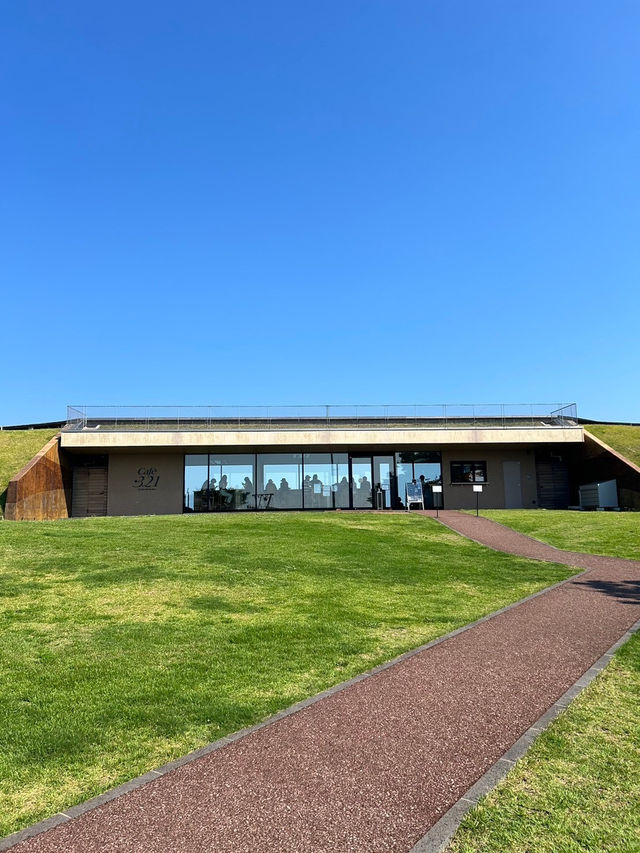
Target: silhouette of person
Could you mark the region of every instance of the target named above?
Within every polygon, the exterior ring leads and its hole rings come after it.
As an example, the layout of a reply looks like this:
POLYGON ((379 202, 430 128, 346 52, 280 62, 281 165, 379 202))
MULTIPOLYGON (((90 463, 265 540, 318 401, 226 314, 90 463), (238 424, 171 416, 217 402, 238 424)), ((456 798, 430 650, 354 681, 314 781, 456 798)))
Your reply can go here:
POLYGON ((270 478, 267 483, 265 487, 265 493, 276 494, 277 492, 277 488, 273 480, 270 478))
POLYGON ((214 509, 216 504, 216 496, 217 492, 216 487, 217 482, 216 478, 211 477, 208 482, 208 486, 205 492, 205 494, 208 500, 209 510, 214 509))
POLYGON ((283 477, 281 481, 278 497, 279 505, 284 508, 295 506, 295 496, 293 491, 290 487, 287 479, 283 477))
POLYGON ((344 475, 338 484, 336 495, 337 499, 335 505, 344 508, 349 506, 349 483, 346 477, 344 475))
POLYGON ((236 501, 239 501, 239 506, 254 507, 255 505, 254 492, 253 483, 249 477, 245 477, 242 485, 242 489, 236 492, 236 501))
POLYGON ((316 472, 311 480, 309 484, 309 505, 316 508, 323 506, 322 491, 322 483, 316 472))
POLYGON ((219 482, 219 501, 221 508, 228 509, 234 504, 234 496, 235 490, 229 488, 227 475, 222 475, 219 482))
POLYGON ((310 475, 305 475, 302 486, 305 497, 310 494, 312 490, 311 481, 310 475))
POLYGON ((433 505, 433 495, 429 484, 424 474, 421 474, 419 478, 422 490, 423 498, 423 503, 425 508, 432 507, 433 505))
POLYGON ((365 474, 361 479, 359 488, 361 504, 371 503, 371 495, 372 493, 371 484, 365 474))

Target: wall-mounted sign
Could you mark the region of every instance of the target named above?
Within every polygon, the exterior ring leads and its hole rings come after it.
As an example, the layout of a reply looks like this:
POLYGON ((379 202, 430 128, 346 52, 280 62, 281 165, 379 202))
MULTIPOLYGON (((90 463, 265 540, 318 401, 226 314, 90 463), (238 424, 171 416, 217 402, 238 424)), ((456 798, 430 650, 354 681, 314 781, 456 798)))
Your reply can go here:
POLYGON ((483 486, 474 484, 473 487, 473 492, 483 493, 483 486))
POLYGON ((432 492, 435 493, 442 493, 443 489, 442 485, 432 485, 432 492))
POLYGON ((157 468, 153 467, 142 467, 138 469, 137 474, 132 484, 134 488, 142 490, 152 490, 157 488, 159 480, 159 474, 157 468))

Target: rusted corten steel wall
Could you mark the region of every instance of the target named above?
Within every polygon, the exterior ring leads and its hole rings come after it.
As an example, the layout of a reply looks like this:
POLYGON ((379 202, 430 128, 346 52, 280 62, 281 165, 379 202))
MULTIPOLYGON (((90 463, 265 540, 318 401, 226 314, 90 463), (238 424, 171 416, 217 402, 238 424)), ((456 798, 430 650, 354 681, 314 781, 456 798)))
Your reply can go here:
POLYGON ((55 436, 42 449, 18 474, 13 477, 8 486, 5 514, 5 520, 48 520, 66 518, 70 516, 71 486, 72 470, 65 462, 64 453, 60 451, 59 436, 55 436))

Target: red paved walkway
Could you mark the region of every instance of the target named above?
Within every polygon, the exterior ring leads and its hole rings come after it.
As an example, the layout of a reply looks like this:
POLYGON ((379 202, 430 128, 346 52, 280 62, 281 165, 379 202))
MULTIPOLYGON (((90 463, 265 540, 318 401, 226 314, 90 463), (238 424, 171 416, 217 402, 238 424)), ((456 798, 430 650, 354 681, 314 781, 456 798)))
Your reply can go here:
MULTIPOLYGON (((503 525, 485 518, 453 510, 443 510, 438 513, 440 522, 466 537, 472 539, 493 549, 535 559, 563 563, 584 568, 615 568, 625 563, 633 565, 634 561, 558 549, 552 546, 527 536, 503 525)), ((437 513, 433 510, 427 510, 420 514, 435 518, 437 513)))
MULTIPOLYGON (((103 853, 189 851, 224 853, 295 853, 407 851, 470 786, 639 618, 640 562, 589 557, 574 564, 594 566, 591 572, 522 604, 299 711, 90 812, 13 848, 14 853, 103 853)), ((473 521, 470 534, 477 538, 498 536, 487 520, 473 521)), ((558 562, 562 553, 549 548, 558 562)), ((442 518, 453 526, 452 513, 442 518)))

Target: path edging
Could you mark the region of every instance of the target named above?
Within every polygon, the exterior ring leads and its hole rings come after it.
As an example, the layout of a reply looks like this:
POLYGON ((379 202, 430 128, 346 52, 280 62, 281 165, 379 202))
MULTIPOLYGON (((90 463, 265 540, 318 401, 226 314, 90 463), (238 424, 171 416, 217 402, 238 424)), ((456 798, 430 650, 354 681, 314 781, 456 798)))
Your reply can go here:
MULTIPOLYGON (((504 523, 480 514, 478 517, 537 544, 553 550, 559 555, 569 555, 573 557, 585 558, 613 559, 634 564, 640 562, 633 558, 607 554, 594 554, 590 552, 572 551, 558 547, 528 534, 523 533, 504 523)), ((565 560, 540 557, 532 557, 513 551, 506 551, 487 544, 466 534, 461 533, 440 517, 428 516, 434 519, 455 533, 486 548, 526 559, 544 562, 556 562, 576 568, 576 565, 565 560)), ((450 512, 456 512, 464 516, 475 517, 471 510, 446 510, 450 512)))
POLYGON ((535 741, 559 715, 567 709, 571 703, 606 667, 613 658, 616 651, 640 630, 640 619, 618 640, 542 715, 535 722, 458 800, 411 849, 408 853, 443 853, 449 845, 465 815, 507 775, 518 760, 526 754, 535 741))
MULTIPOLYGON (((282 719, 298 712, 334 694, 342 691, 356 684, 479 625, 527 602, 589 573, 593 569, 585 569, 556 583, 509 604, 476 620, 404 653, 371 669, 290 706, 260 722, 223 737, 94 797, 0 839, 0 852, 8 850, 28 839, 43 833, 99 807, 155 780, 176 769, 199 759, 282 719)), ((414 853, 420 853, 443 848, 416 848, 414 853)), ((431 833, 448 815, 448 813, 432 828, 431 833)))
MULTIPOLYGON (((447 522, 445 518, 433 516, 426 516, 434 519, 449 530, 468 540, 489 550, 520 557, 520 558, 542 562, 557 562, 575 568, 577 567, 572 563, 568 563, 560 559, 556 560, 544 557, 532 557, 513 551, 509 551, 491 546, 480 540, 461 532, 447 522)), ((568 552, 542 541, 507 526, 484 516, 478 516, 484 520, 495 524, 512 533, 516 533, 538 545, 542 545, 558 552, 559 555, 564 554, 576 554, 579 552, 568 552)), ((458 512, 465 515, 469 514, 458 510, 449 510, 449 512, 458 512)), ((588 556, 605 556, 603 555, 585 555, 588 556)), ((476 517, 472 515, 469 517, 476 517)))

